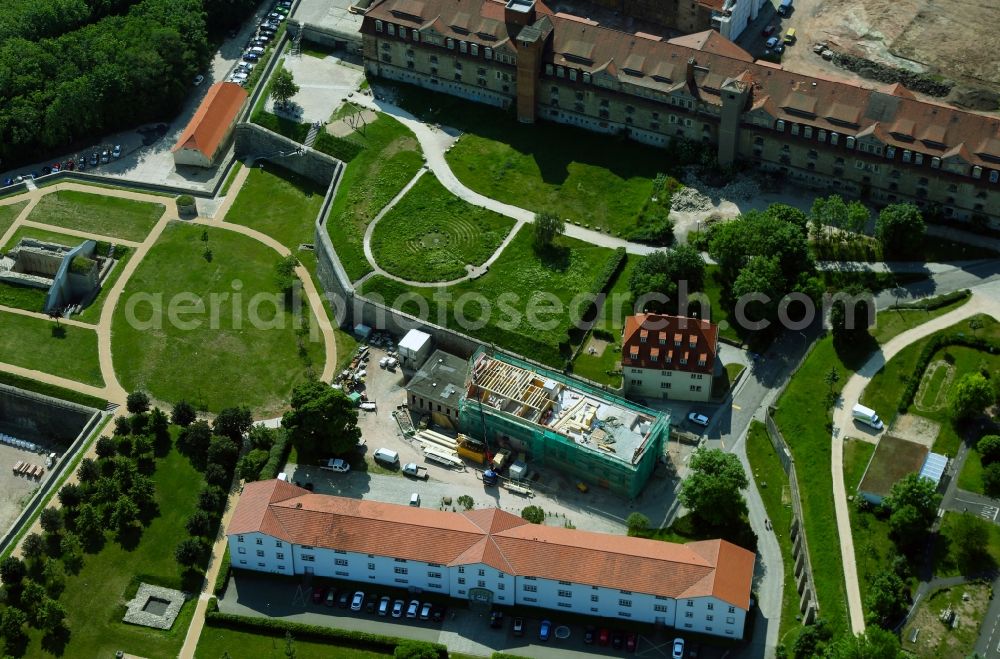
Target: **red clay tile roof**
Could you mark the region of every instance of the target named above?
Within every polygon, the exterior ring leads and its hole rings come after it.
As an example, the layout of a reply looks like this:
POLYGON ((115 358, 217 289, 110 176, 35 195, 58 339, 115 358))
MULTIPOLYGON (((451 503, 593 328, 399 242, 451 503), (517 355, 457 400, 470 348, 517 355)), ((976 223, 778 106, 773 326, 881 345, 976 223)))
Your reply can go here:
POLYGON ((744 609, 748 609, 755 554, 721 540, 703 541, 686 545, 532 524, 500 509, 484 509, 457 513, 316 494, 281 481, 273 480, 246 484, 226 533, 232 535, 260 532, 296 544, 451 565, 482 563, 512 575, 537 577, 678 598, 712 596, 744 609))
POLYGON ((718 327, 710 322, 698 319, 657 314, 637 314, 626 318, 622 346, 622 366, 626 367, 681 371, 713 374, 718 340, 718 327), (687 364, 681 364, 680 358, 686 360, 687 364), (704 365, 698 364, 704 357, 704 365), (695 344, 692 352, 692 340, 695 344), (644 334, 647 341, 642 341, 644 334), (692 359, 696 354, 699 359, 692 359), (650 358, 657 357, 655 361, 650 358))
POLYGON ((179 138, 172 151, 183 149, 196 149, 209 158, 213 156, 242 107, 248 95, 245 89, 237 83, 219 82, 210 87, 203 101, 179 138))

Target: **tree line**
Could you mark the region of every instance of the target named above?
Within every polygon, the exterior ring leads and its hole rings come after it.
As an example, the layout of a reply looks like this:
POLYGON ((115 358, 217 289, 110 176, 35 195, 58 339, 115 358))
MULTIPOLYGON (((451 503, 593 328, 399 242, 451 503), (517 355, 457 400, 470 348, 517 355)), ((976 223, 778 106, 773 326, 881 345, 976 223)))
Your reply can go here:
POLYGON ((15 3, 0 16, 0 160, 2 167, 39 159, 48 154, 60 154, 85 144, 95 136, 154 121, 167 120, 177 112, 190 91, 192 78, 211 60, 211 39, 241 22, 256 5, 252 0, 36 0, 15 3))

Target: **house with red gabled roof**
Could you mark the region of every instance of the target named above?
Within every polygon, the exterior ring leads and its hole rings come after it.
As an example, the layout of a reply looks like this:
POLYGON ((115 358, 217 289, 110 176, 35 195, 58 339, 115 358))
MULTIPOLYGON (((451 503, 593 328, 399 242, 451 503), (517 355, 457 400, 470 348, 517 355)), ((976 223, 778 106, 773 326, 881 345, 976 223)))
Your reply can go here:
POLYGON ((713 380, 717 366, 718 344, 718 326, 701 319, 643 312, 626 318, 622 336, 622 365, 624 390, 628 395, 652 398, 705 402, 711 398, 713 380))
POLYGON ((248 97, 247 91, 239 84, 228 82, 219 82, 210 87, 204 99, 178 140, 172 151, 176 165, 187 165, 201 167, 211 167, 220 153, 224 151, 236 125, 236 121, 248 97))
POLYGON ((289 576, 310 575, 356 581, 364 585, 410 589, 501 605, 524 605, 585 615, 664 625, 729 638, 742 638, 750 602, 755 554, 721 539, 681 544, 533 524, 498 508, 452 512, 317 494, 281 480, 271 480, 246 484, 227 530, 232 567, 289 576))

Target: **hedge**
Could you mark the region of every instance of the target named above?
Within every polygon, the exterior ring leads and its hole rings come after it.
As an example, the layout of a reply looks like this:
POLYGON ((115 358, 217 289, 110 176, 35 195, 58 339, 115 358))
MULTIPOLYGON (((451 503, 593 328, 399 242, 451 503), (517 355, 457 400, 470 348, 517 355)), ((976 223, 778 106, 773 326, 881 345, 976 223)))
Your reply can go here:
POLYGON ((310 126, 292 119, 288 119, 260 109, 252 114, 251 122, 290 139, 298 143, 304 142, 308 134, 310 126))
POLYGON ((626 255, 626 251, 624 247, 615 248, 614 254, 605 264, 602 269, 595 278, 590 291, 592 294, 597 295, 604 292, 614 277, 621 269, 625 261, 626 255))
POLYGON ((595 339, 603 340, 609 342, 614 342, 616 339, 615 335, 610 331, 605 329, 599 328, 595 328, 593 331, 593 335, 595 339))
POLYGON ((274 443, 271 447, 268 461, 266 462, 260 472, 258 480, 268 480, 276 478, 281 471, 286 461, 291 448, 291 444, 288 432, 283 429, 279 429, 274 443))
POLYGON ((937 334, 926 344, 921 352, 913 371, 909 377, 902 397, 898 406, 899 412, 906 412, 913 401, 924 373, 933 355, 943 348, 954 345, 962 346, 992 353, 1000 352, 1000 342, 995 342, 988 339, 963 335, 957 334, 937 334))
POLYGON ((318 135, 312 147, 317 150, 340 160, 346 163, 352 160, 363 151, 365 147, 355 142, 349 140, 334 136, 323 130, 318 135))
POLYGON ((232 568, 228 543, 222 559, 222 564, 216 578, 213 590, 214 595, 219 596, 223 595, 228 583, 232 568))
MULTIPOLYGON (((392 653, 396 646, 408 640, 400 638, 371 633, 290 622, 282 619, 249 617, 209 610, 205 617, 206 623, 211 626, 272 636, 283 636, 287 632, 291 632, 296 639, 318 642, 332 642, 342 646, 392 653)), ((428 643, 443 659, 449 656, 446 646, 438 643, 428 643)))
POLYGON ((949 293, 932 297, 926 299, 900 305, 897 308, 930 311, 938 309, 968 298, 971 296, 971 291, 967 289, 963 289, 949 293))

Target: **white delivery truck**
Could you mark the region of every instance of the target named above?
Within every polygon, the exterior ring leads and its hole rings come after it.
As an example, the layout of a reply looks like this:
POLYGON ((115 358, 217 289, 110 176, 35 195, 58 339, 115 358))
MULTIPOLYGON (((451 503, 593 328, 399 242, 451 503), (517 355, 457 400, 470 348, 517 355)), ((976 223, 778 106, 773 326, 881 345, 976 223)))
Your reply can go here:
POLYGON ((852 413, 854 419, 863 423, 877 430, 883 430, 884 424, 875 411, 860 404, 856 404, 853 408, 852 413))

